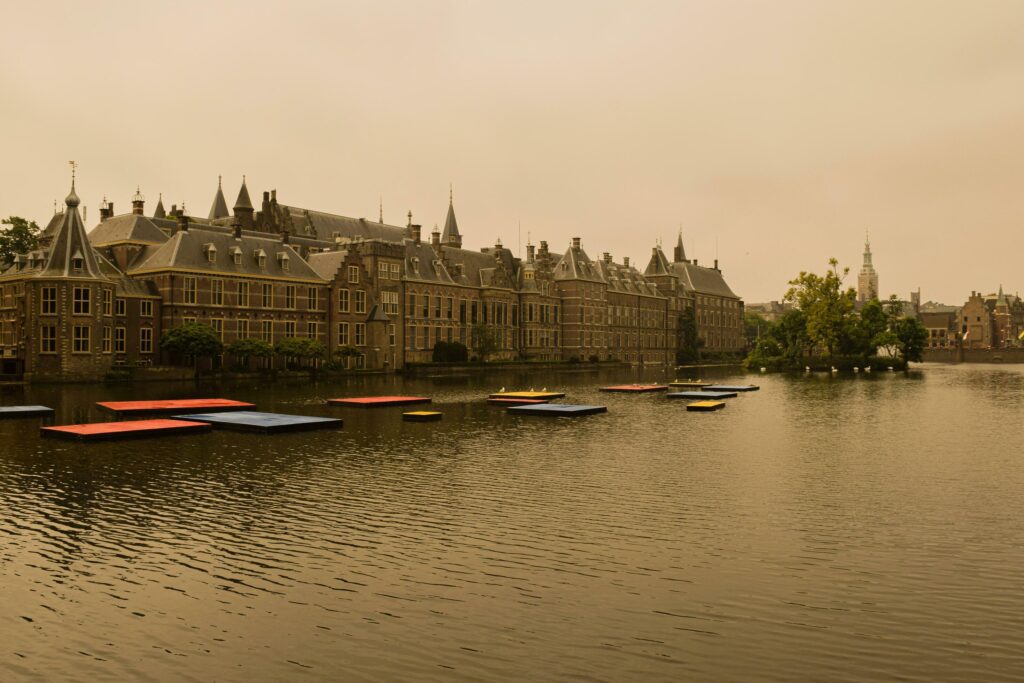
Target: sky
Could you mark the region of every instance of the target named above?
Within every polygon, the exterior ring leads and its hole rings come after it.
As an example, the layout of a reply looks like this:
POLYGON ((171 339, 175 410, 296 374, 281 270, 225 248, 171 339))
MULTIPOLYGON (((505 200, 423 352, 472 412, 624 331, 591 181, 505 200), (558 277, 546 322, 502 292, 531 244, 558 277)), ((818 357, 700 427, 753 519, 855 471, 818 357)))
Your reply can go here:
POLYGON ((972 290, 1024 289, 1024 96, 1024 1, 885 0, 474 2, 465 1, 4 2, 0 29, 0 216, 19 215, 44 223, 69 189, 69 159, 78 162, 78 192, 93 224, 104 195, 123 213, 138 185, 151 213, 158 195, 205 217, 221 174, 230 207, 244 174, 255 203, 263 190, 276 189, 282 203, 356 217, 376 218, 381 202, 386 223, 405 225, 407 211, 427 229, 444 222, 450 186, 465 246, 476 249, 501 241, 518 252, 529 239, 562 253, 575 235, 593 259, 605 251, 644 267, 659 240, 670 250, 681 228, 688 256, 708 265, 717 257, 730 286, 749 303, 779 299, 800 270, 822 272, 831 256, 852 269, 847 282, 854 285, 868 231, 883 295, 921 289, 922 299, 961 304, 972 290))

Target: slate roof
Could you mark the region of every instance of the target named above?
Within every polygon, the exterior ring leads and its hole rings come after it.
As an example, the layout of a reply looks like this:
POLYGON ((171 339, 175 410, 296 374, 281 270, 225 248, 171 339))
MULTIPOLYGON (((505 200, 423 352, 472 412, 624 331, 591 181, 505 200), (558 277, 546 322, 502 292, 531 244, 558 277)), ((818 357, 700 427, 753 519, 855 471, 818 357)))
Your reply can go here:
POLYGON ((222 190, 221 182, 219 178, 216 194, 207 219, 213 220, 230 216, 222 190))
POLYGON ((650 282, 635 268, 612 262, 601 260, 594 264, 607 284, 609 291, 649 296, 662 297, 656 286, 650 282))
POLYGON ((320 277, 325 280, 333 280, 337 274, 338 270, 344 262, 347 255, 347 250, 333 250, 308 255, 308 262, 313 271, 320 277))
POLYGON ((67 207, 55 232, 46 254, 46 263, 40 270, 36 277, 57 278, 82 278, 86 277, 106 279, 101 271, 95 254, 87 237, 84 225, 78 211, 80 201, 72 184, 71 191, 65 201, 67 207), (73 266, 74 259, 81 259, 82 267, 76 270, 73 266))
POLYGON ((651 258, 645 270, 645 275, 668 275, 672 274, 672 268, 670 263, 660 247, 654 247, 651 258))
POLYGON ((677 275, 685 288, 697 293, 739 299, 725 281, 721 272, 713 268, 709 268, 686 262, 671 263, 672 272, 677 275))
POLYGON ((233 209, 254 209, 250 199, 244 177, 243 176, 243 181, 233 209))
POLYGON ((167 235, 158 228, 152 219, 144 216, 135 214, 126 214, 110 218, 98 224, 88 234, 89 241, 96 247, 117 243, 150 244, 161 244, 167 241, 167 235))
POLYGON ((353 218, 317 211, 284 205, 279 205, 280 210, 287 212, 292 222, 294 235, 311 237, 323 241, 334 242, 336 238, 363 239, 377 239, 400 244, 406 236, 404 228, 380 223, 360 218, 353 218))
POLYGON ((405 246, 405 279, 409 281, 420 282, 456 283, 441 260, 434 251, 432 245, 422 242, 418 245, 412 241, 406 241, 405 246))
POLYGON ((322 282, 323 280, 299 254, 290 245, 282 243, 280 239, 259 236, 249 233, 236 240, 230 232, 205 226, 201 227, 190 226, 190 230, 179 230, 166 242, 158 248, 143 262, 131 269, 132 274, 157 271, 174 268, 218 274, 228 276, 269 277, 322 282), (264 267, 260 267, 257 256, 261 249, 265 257, 264 267), (241 250, 241 261, 237 265, 234 261, 235 250, 241 250), (208 252, 211 245, 215 250, 214 262, 209 261, 208 252), (287 256, 288 270, 284 270, 280 256, 287 256))
POLYGON ((153 217, 156 218, 161 219, 166 217, 166 213, 164 207, 162 203, 162 194, 158 197, 158 202, 155 209, 153 217))
POLYGON ((594 282, 604 282, 600 272, 589 258, 583 249, 571 246, 557 263, 554 270, 554 280, 568 280, 575 279, 594 282))
POLYGON ((441 238, 442 243, 453 243, 461 240, 461 236, 459 232, 457 223, 452 202, 450 201, 444 227, 441 238))

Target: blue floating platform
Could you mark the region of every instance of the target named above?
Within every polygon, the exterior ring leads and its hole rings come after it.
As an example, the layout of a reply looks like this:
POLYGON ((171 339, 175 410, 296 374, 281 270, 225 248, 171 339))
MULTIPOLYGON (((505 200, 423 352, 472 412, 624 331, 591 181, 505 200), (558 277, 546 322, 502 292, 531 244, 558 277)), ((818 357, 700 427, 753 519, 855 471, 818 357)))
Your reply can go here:
POLYGON ((675 392, 666 394, 667 398, 682 399, 705 400, 731 398, 738 396, 736 392, 718 391, 686 391, 684 392, 675 392))
POLYGON ((718 392, 747 392, 759 390, 759 386, 755 385, 711 385, 703 388, 704 392, 709 392, 713 391, 718 392))
POLYGON ((557 416, 572 417, 581 416, 608 412, 605 406, 582 405, 574 404, 540 404, 534 405, 513 406, 507 409, 507 413, 529 415, 557 416))
POLYGON ((54 414, 54 410, 46 406, 38 405, 24 405, 20 406, 4 406, 0 407, 0 419, 11 418, 20 418, 44 416, 49 416, 54 414))
POLYGON ((237 412, 178 415, 174 419, 205 423, 217 427, 231 430, 270 433, 333 428, 342 428, 343 419, 321 417, 246 411, 235 411, 237 412))

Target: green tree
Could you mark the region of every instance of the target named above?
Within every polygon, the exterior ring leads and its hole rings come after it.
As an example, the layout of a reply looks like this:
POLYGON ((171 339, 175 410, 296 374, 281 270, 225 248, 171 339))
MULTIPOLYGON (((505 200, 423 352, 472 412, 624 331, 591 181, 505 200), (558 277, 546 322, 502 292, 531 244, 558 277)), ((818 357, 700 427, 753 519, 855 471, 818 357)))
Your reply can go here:
POLYGON ((745 336, 748 348, 754 348, 758 340, 762 334, 767 333, 771 326, 770 322, 758 313, 748 311, 744 313, 744 326, 745 336))
POLYGON ((699 359, 699 353, 700 343, 696 323, 695 311, 692 306, 684 309, 679 316, 677 327, 678 344, 676 358, 677 365, 681 365, 695 361, 699 359))
POLYGON ((161 349, 169 353, 189 358, 194 367, 198 368, 198 359, 204 357, 212 357, 221 353, 224 348, 217 332, 210 326, 198 323, 186 323, 179 327, 168 330, 162 335, 160 343, 161 349))
POLYGON ((917 318, 905 317, 894 322, 892 331, 895 336, 897 355, 904 364, 911 362, 921 362, 923 353, 927 340, 927 330, 917 318))
POLYGON ((471 326, 471 334, 472 346, 475 356, 482 362, 486 361, 487 357, 494 353, 498 348, 497 339, 494 328, 482 322, 478 322, 471 326))
POLYGON ((807 332, 807 320, 803 310, 793 308, 785 312, 778 322, 769 329, 769 336, 776 341, 784 356, 794 363, 802 359, 810 349, 811 342, 807 332))
POLYGON ((290 337, 281 339, 275 344, 274 349, 276 354, 285 358, 294 360, 315 359, 322 358, 326 352, 324 345, 319 341, 315 339, 306 337, 290 337))
POLYGON ((11 216, 0 221, 0 224, 5 227, 0 228, 0 265, 6 266, 10 265, 16 255, 26 253, 37 248, 40 229, 36 223, 17 216, 11 216))
POLYGON ((438 363, 465 362, 468 358, 468 350, 466 346, 459 342, 453 342, 439 341, 433 346, 432 357, 432 362, 438 363))
POLYGON ((790 288, 786 294, 785 300, 795 304, 806 316, 808 338, 820 349, 824 350, 830 360, 841 345, 850 328, 849 319, 854 313, 855 291, 851 288, 844 289, 842 283, 849 270, 847 267, 840 272, 837 259, 829 259, 829 268, 823 276, 802 271, 796 279, 790 281, 790 288))
POLYGON ((274 352, 273 346, 269 343, 261 339, 255 338, 247 338, 245 339, 238 339, 232 342, 225 347, 225 352, 235 357, 240 360, 242 364, 247 364, 248 358, 267 358, 272 356, 274 352))

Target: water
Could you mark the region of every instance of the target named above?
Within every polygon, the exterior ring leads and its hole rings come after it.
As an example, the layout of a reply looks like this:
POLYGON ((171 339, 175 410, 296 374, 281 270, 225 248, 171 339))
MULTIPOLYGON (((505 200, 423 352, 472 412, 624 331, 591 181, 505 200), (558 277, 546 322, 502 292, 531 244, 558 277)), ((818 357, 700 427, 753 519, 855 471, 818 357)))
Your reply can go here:
MULTIPOLYGON (((99 444, 38 440, 35 421, 0 421, 0 678, 104 680, 802 680, 1020 680, 1024 675, 1024 470, 1021 460, 1024 367, 926 366, 913 374, 850 377, 756 376, 762 391, 739 396, 716 414, 691 413, 661 395, 598 394, 597 385, 641 379, 631 371, 423 380, 371 377, 332 384, 242 384, 203 388, 199 393, 256 401, 263 410, 344 416, 344 430, 269 436, 230 433, 99 444), (510 416, 480 400, 489 391, 542 385, 566 391, 568 401, 607 404, 610 413, 576 420, 510 416), (443 423, 402 423, 399 408, 365 410, 323 407, 328 396, 397 393, 430 394, 445 415, 443 423)), ((5 388, 1 403, 44 403, 59 408, 58 422, 104 419, 91 404, 97 400, 179 397, 194 391, 189 385, 5 388)), ((716 380, 751 381, 724 372, 716 380)))

